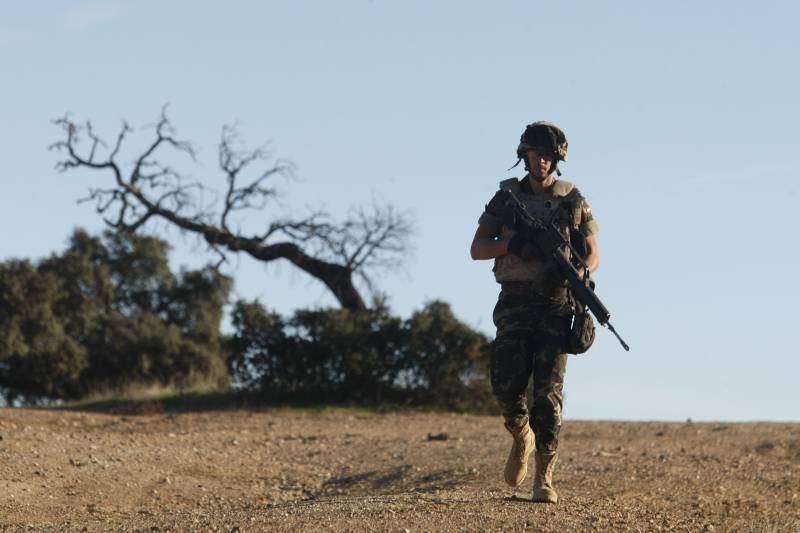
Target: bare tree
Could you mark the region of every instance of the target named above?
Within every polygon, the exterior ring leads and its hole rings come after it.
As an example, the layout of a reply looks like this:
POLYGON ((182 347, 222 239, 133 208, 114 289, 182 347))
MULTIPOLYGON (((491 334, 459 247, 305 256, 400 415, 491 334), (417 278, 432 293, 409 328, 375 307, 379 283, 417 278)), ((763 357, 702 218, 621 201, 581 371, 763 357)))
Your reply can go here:
POLYGON ((62 172, 76 168, 84 168, 107 171, 112 179, 108 187, 92 188, 82 201, 91 201, 107 225, 119 231, 136 232, 152 219, 161 219, 183 231, 198 235, 219 257, 218 266, 226 261, 229 253, 243 252, 260 261, 269 262, 283 258, 326 285, 344 309, 365 309, 365 302, 353 281, 354 275, 361 278, 369 290, 374 290, 373 277, 378 271, 399 265, 406 254, 412 227, 409 217, 390 206, 373 205, 371 209, 353 208, 345 221, 335 221, 326 211, 319 209, 300 217, 275 213, 264 229, 247 235, 236 224, 236 213, 248 210, 264 210, 274 206, 278 191, 274 183, 278 176, 291 177, 293 169, 290 162, 272 159, 270 151, 264 146, 254 149, 243 149, 234 127, 223 127, 218 149, 218 163, 226 182, 224 193, 215 195, 217 200, 204 201, 206 190, 202 183, 184 176, 157 157, 167 149, 196 158, 192 144, 178 139, 166 113, 163 109, 159 120, 153 127, 155 134, 151 143, 127 165, 118 161, 124 143, 133 130, 125 121, 111 146, 94 132, 91 123, 78 124, 66 116, 53 122, 63 129, 64 138, 49 147, 66 154, 55 166, 62 172), (252 171, 260 163, 265 167, 252 171))

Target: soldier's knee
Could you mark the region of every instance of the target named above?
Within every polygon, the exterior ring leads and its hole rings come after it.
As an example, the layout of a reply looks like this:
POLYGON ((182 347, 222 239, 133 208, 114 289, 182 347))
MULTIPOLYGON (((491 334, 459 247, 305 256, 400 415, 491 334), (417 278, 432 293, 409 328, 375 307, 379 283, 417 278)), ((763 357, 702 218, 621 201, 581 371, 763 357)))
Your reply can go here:
POLYGON ((555 427, 560 426, 562 419, 563 396, 560 391, 551 390, 539 392, 534 395, 532 409, 535 420, 539 422, 544 426, 548 426, 555 427))
POLYGON ((502 402, 514 402, 520 395, 524 395, 530 376, 530 369, 526 362, 526 350, 524 340, 516 337, 496 339, 492 344, 490 360, 490 378, 493 394, 502 402))

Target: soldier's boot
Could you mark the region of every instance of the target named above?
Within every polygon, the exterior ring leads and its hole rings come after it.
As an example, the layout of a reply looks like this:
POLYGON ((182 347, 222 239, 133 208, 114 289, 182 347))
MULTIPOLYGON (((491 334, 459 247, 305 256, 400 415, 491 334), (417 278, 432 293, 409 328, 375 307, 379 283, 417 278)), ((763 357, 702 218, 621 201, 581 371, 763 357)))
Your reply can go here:
POLYGON ((504 475, 506 483, 513 487, 518 487, 524 480, 527 474, 529 456, 535 450, 535 443, 533 433, 527 423, 521 428, 508 429, 513 439, 512 446, 505 466, 504 475))
POLYGON ((556 452, 545 453, 537 452, 535 458, 536 468, 534 478, 532 501, 537 502, 556 503, 559 497, 553 487, 553 471, 556 461, 556 452))

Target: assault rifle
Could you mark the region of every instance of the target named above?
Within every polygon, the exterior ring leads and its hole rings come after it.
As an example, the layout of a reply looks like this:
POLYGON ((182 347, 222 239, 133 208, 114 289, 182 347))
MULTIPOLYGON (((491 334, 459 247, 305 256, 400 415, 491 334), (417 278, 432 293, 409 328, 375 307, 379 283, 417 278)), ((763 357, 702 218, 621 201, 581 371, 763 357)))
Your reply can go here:
POLYGON ((610 313, 594 292, 595 284, 589 275, 589 269, 584 260, 583 255, 562 235, 552 219, 547 223, 531 215, 527 209, 514 192, 509 190, 516 221, 515 228, 527 242, 533 245, 541 257, 550 258, 554 261, 560 271, 566 278, 570 290, 574 298, 591 311, 601 325, 610 330, 617 338, 625 350, 629 352, 629 347, 616 331, 610 322, 610 313), (576 266, 584 268, 584 276, 580 274, 576 266), (567 255, 567 249, 572 253, 572 262, 567 255))

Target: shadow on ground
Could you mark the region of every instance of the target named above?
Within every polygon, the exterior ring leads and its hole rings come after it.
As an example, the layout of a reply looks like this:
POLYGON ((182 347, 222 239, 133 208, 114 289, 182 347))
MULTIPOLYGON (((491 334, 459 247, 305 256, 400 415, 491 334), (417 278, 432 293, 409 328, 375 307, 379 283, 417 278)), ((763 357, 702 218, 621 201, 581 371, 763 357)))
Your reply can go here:
POLYGON ((444 469, 418 474, 416 469, 410 463, 386 469, 374 470, 347 475, 343 475, 331 478, 322 485, 321 489, 314 497, 325 495, 344 494, 351 495, 364 495, 385 494, 408 491, 425 493, 456 488, 468 484, 475 476, 470 470, 444 469))

